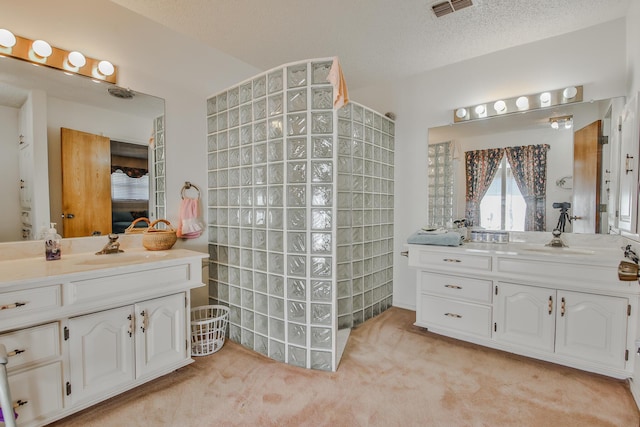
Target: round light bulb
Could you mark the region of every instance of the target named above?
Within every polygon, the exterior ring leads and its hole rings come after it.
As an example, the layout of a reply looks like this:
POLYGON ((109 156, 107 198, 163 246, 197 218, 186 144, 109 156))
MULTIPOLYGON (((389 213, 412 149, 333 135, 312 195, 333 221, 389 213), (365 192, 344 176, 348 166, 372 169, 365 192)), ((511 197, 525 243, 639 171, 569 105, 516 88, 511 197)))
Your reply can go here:
POLYGON ((460 108, 456 110, 456 117, 459 117, 457 118, 462 119, 466 117, 467 116, 467 112, 466 108, 460 108))
POLYGON ((572 127, 572 120, 573 119, 569 118, 565 121, 565 129, 571 129, 572 127))
POLYGON ((16 39, 14 35, 8 30, 4 29, 0 29, 0 46, 7 48, 9 48, 13 47, 16 43, 16 39))
POLYGON ((519 110, 525 110, 529 108, 529 101, 527 97, 523 96, 520 97, 516 99, 516 106, 517 106, 519 110))
POLYGON ((69 63, 73 66, 79 68, 83 67, 86 63, 86 59, 84 55, 82 53, 75 51, 69 53, 68 58, 69 63))
POLYGON ((577 93, 577 88, 575 87, 568 87, 563 90, 563 95, 565 99, 570 99, 575 97, 577 93))
POLYGON ((100 61, 98 65, 98 70, 101 74, 105 76, 109 76, 113 74, 115 70, 114 66, 108 61, 100 61))
POLYGON ((551 128, 556 130, 560 127, 559 126, 558 122, 554 120, 554 121, 551 122, 551 128))
POLYGON ((542 105, 547 104, 550 102, 551 98, 551 94, 549 92, 545 92, 541 94, 540 95, 540 101, 542 105))
POLYGON ((475 113, 478 115, 483 115, 485 112, 485 106, 483 105, 479 105, 475 107, 475 113))
POLYGON ((505 101, 501 100, 494 102, 494 109, 497 113, 501 113, 505 111, 506 109, 506 105, 505 101))
POLYGON ((43 58, 45 58, 49 57, 52 53, 52 49, 50 45, 46 41, 42 40, 35 40, 32 45, 33 51, 39 56, 43 58))

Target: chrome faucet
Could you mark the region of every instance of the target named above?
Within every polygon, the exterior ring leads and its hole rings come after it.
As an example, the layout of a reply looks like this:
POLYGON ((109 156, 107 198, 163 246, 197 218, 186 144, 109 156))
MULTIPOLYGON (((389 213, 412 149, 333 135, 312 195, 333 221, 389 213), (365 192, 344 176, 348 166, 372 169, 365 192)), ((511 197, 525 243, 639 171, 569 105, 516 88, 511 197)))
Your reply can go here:
POLYGON ((557 229, 555 229, 551 232, 553 237, 551 241, 544 246, 561 248, 564 247, 568 247, 568 246, 563 240, 561 237, 561 231, 557 229))
POLYGON ((107 254, 112 254, 121 252, 125 252, 119 248, 121 244, 117 241, 119 236, 116 234, 112 233, 108 235, 109 241, 102 249, 102 250, 96 253, 96 255, 107 254))

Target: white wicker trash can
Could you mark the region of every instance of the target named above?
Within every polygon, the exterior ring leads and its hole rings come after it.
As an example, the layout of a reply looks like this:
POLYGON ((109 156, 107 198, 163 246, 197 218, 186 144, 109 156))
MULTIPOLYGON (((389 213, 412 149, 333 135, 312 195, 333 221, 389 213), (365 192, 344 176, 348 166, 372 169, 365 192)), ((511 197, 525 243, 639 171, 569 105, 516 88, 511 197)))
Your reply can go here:
POLYGON ((210 305, 196 307, 191 309, 191 344, 192 356, 202 356, 214 353, 221 349, 224 344, 227 329, 229 314, 229 308, 221 305, 210 305))

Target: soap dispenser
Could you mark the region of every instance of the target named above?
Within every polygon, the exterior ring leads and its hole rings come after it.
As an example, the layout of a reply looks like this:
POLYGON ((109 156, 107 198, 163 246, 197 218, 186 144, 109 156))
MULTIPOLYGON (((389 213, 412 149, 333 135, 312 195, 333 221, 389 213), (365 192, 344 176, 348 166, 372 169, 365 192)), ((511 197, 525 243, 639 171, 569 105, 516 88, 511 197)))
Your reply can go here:
POLYGON ((61 257, 61 236, 57 232, 55 227, 57 223, 51 223, 50 228, 46 234, 44 239, 45 241, 45 250, 46 260, 59 260, 61 257))

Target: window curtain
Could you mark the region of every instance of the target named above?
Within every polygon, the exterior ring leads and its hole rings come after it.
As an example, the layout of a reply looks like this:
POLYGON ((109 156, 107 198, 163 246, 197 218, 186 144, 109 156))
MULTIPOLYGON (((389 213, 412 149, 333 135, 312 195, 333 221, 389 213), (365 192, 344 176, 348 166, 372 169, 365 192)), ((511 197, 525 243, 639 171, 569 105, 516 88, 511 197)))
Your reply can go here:
POLYGON ((524 198, 526 206, 525 231, 545 231, 546 196, 547 152, 551 146, 545 144, 533 145, 514 147, 508 147, 504 149, 508 161, 511 166, 513 175, 518 187, 524 198))
POLYGON ((148 170, 143 168, 136 168, 113 165, 111 167, 111 172, 112 174, 119 170, 131 178, 140 178, 148 174, 148 170))
POLYGON ((492 182, 498 169, 504 153, 504 149, 500 148, 491 148, 493 149, 478 150, 465 152, 466 190, 466 210, 467 214, 466 218, 471 226, 480 224, 480 203, 482 199, 492 182))

